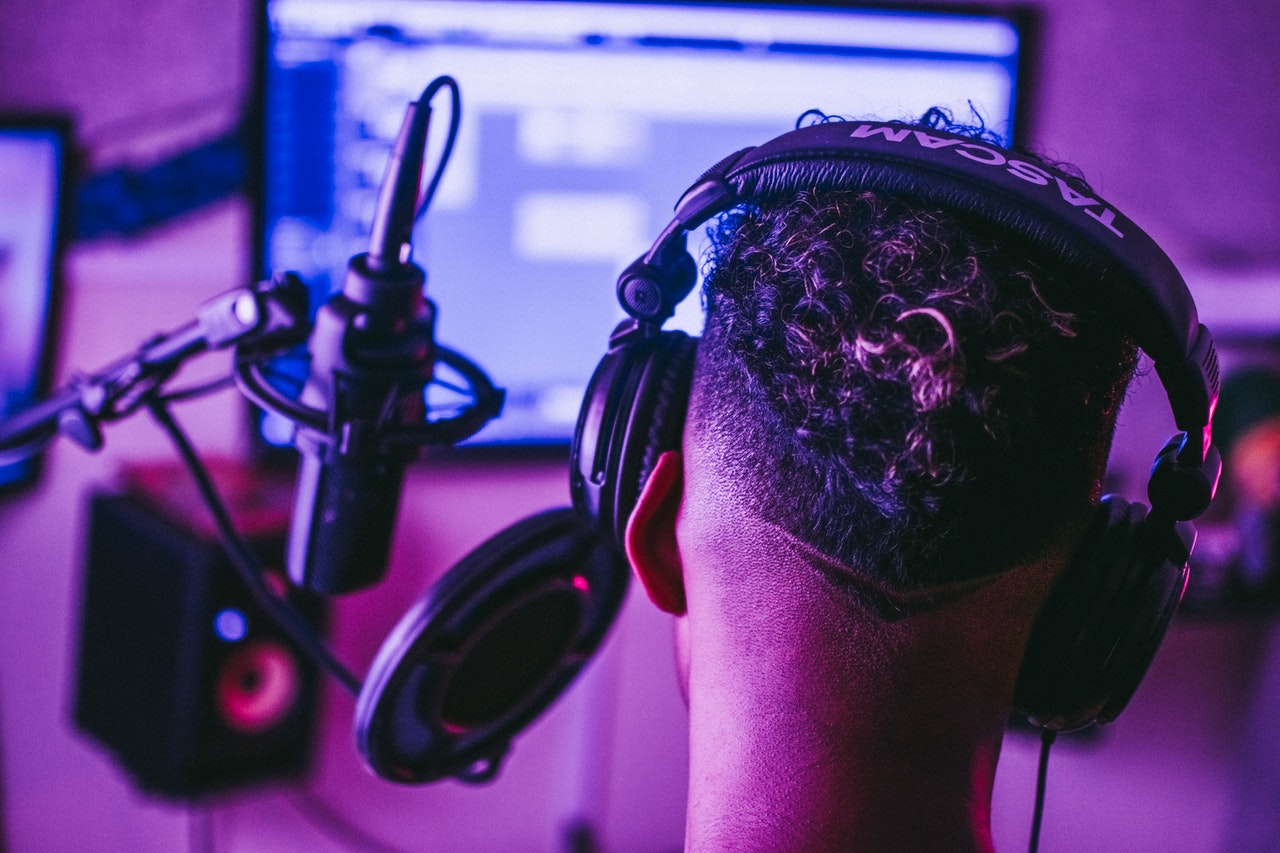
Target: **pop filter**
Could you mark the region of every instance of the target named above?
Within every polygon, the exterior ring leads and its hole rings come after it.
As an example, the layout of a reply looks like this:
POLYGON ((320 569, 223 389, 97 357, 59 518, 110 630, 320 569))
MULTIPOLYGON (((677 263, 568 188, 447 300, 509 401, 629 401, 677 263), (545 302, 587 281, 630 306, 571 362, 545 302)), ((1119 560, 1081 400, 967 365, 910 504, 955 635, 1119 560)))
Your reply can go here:
POLYGON ((355 718, 356 743, 367 764, 381 777, 401 783, 423 783, 450 777, 472 782, 489 781, 496 773, 513 737, 560 695, 594 653, 614 619, 624 597, 630 574, 627 562, 588 522, 569 508, 541 512, 503 530, 476 548, 422 596, 385 640, 360 691, 355 718))

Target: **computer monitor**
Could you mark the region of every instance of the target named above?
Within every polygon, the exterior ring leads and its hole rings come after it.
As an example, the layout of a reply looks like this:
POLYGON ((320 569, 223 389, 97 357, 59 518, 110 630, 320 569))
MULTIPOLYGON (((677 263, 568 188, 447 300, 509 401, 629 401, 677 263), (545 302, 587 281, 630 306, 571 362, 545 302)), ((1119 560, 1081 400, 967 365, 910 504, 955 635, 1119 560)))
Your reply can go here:
MULTIPOLYGON (((0 421, 32 405, 47 391, 51 368, 54 307, 59 282, 60 246, 64 235, 66 182, 70 137, 69 123, 59 118, 0 115, 0 421)), ((28 455, 27 448, 0 448, 0 492, 10 492, 33 482, 38 471, 39 455, 28 455)))
MULTIPOLYGON (((462 91, 462 124, 455 150, 431 208, 414 233, 415 258, 428 274, 427 294, 438 306, 437 340, 477 361, 507 393, 505 412, 470 441, 480 445, 565 445, 571 436, 584 388, 620 313, 614 293, 616 276, 657 237, 680 193, 706 168, 733 151, 790 130, 807 109, 845 117, 916 118, 932 105, 950 108, 960 120, 976 114, 1006 141, 1022 133, 1026 15, 937 8, 894 9, 785 3, 467 2, 460 0, 265 0, 261 64, 260 274, 293 269, 310 285, 314 307, 341 284, 348 258, 367 248, 370 219, 388 152, 407 105, 438 74, 456 78, 462 91)), ((668 327, 699 331, 701 305, 691 296, 668 327)), ((288 424, 270 425, 263 432, 275 443, 288 442, 288 424)), ((449 99, 437 98, 432 121, 445 125, 449 99)), ((305 365, 277 367, 305 377, 305 365)))

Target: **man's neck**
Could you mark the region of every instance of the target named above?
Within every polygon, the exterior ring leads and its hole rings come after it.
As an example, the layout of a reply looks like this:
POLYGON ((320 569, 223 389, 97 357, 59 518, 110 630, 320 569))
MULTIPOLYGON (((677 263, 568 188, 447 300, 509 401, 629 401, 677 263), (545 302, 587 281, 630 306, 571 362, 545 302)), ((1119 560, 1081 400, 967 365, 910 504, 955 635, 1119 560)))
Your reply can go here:
POLYGON ((688 851, 828 851, 902 849, 989 850, 991 790, 1021 645, 1032 614, 1026 611, 1026 589, 1011 595, 1003 578, 968 594, 960 601, 895 621, 880 621, 819 582, 799 595, 792 575, 785 595, 762 594, 756 602, 735 601, 716 614, 700 613, 696 594, 689 600, 691 761, 687 838, 688 851))
POLYGON ((902 849, 963 851, 990 849, 989 808, 1003 720, 990 720, 959 733, 954 717, 947 726, 941 722, 951 711, 934 706, 903 710, 848 700, 860 718, 834 707, 833 699, 807 707, 780 694, 751 690, 697 692, 693 694, 688 842, 689 851, 829 851, 902 849))

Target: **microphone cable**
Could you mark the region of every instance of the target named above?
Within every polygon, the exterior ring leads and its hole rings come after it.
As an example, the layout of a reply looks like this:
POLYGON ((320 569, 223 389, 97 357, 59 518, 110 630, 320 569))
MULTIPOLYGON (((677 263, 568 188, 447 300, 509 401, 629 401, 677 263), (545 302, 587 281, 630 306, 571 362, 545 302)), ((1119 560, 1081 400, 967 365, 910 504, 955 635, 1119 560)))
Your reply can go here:
POLYGON ((443 148, 433 174, 421 196, 414 219, 415 223, 421 221, 430 205, 451 155, 459 129, 461 117, 461 104, 459 87, 455 79, 447 75, 442 75, 431 81, 419 97, 419 103, 428 105, 440 89, 448 88, 450 92, 450 120, 443 148))
MULTIPOLYGON (((160 394, 158 385, 141 396, 153 418, 168 436, 193 479, 203 501, 213 516, 219 540, 234 568, 257 602, 303 653, 324 671, 331 675, 353 696, 359 695, 363 681, 334 655, 316 629, 290 602, 273 593, 266 583, 260 561, 238 530, 207 469, 184 431, 168 408, 169 402, 201 396, 222 386, 223 380, 169 395, 160 394)), ((459 86, 451 76, 441 76, 432 81, 421 94, 420 103, 428 104, 440 89, 449 89, 451 97, 450 120, 441 154, 415 212, 415 222, 421 219, 435 194, 454 147, 461 119, 459 86)), ((476 389, 477 371, 464 359, 447 350, 442 360, 461 373, 476 389)))
POLYGON ((1029 847, 1029 853, 1037 853, 1042 822, 1047 781, 1048 760, 1051 747, 1056 739, 1056 731, 1045 727, 1041 732, 1041 739, 1037 775, 1037 782, 1029 847))
POLYGON ((185 432, 168 409, 166 398, 153 392, 145 395, 145 402, 153 418, 170 438, 183 462, 193 478, 203 500, 213 516, 219 539, 233 566, 258 603, 300 649, 322 669, 330 674, 353 696, 358 696, 363 682, 334 656, 316 630, 290 603, 273 593, 266 584, 260 563, 252 549, 237 530, 208 470, 199 457, 185 432))

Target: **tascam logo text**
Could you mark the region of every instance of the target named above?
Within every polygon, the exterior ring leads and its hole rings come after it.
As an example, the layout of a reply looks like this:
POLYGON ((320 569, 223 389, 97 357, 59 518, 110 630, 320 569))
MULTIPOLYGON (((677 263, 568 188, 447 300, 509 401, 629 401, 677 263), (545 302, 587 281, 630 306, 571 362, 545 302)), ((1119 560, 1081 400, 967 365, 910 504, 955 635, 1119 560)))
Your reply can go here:
POLYGON ((1008 158, 1004 152, 970 140, 932 136, 923 131, 907 127, 861 124, 852 131, 851 138, 866 138, 881 134, 886 140, 897 143, 912 140, 922 148, 935 149, 950 148, 957 155, 978 163, 995 167, 1005 167, 1005 172, 1036 186, 1055 186, 1063 201, 1097 221, 1118 237, 1123 238, 1123 233, 1115 226, 1116 212, 1108 207, 1100 200, 1078 192, 1059 177, 1034 164, 1021 160, 1008 158))

